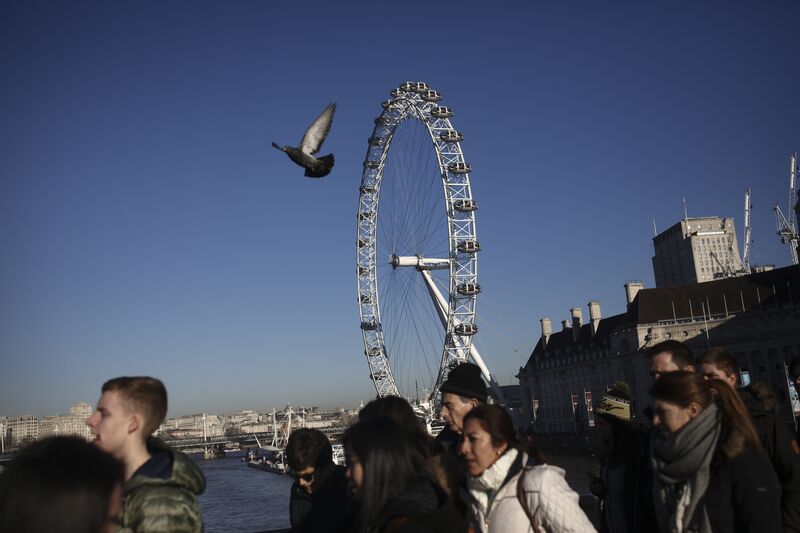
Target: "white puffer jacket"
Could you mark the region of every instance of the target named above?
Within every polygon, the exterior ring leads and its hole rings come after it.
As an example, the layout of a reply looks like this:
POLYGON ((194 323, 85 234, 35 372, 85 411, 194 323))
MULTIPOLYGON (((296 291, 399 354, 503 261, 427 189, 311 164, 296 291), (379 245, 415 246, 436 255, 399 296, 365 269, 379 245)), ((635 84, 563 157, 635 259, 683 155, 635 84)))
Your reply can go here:
POLYGON ((571 489, 564 478, 564 469, 544 464, 522 469, 528 461, 528 455, 511 448, 480 476, 469 480, 471 503, 472 525, 477 533, 518 533, 534 531, 526 514, 517 497, 517 485, 519 477, 524 474, 523 487, 528 506, 541 533, 592 533, 596 531, 580 507, 578 494, 571 489))

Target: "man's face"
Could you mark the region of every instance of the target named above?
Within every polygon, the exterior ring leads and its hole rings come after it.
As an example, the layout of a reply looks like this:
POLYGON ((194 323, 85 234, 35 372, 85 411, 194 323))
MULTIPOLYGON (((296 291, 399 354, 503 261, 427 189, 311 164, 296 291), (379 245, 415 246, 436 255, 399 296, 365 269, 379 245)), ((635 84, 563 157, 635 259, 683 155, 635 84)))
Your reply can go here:
POLYGON ((714 363, 702 363, 700 366, 700 374, 706 379, 719 379, 728 382, 732 387, 736 387, 736 374, 728 375, 714 363))
POLYGON ((649 372, 654 381, 659 379, 662 374, 678 371, 682 369, 673 361, 671 352, 661 352, 650 358, 650 367, 649 372))
POLYGON ((312 484, 313 486, 315 468, 313 466, 309 466, 295 472, 297 479, 299 487, 301 488, 310 495, 314 494, 312 484))
POLYGON ((129 435, 133 433, 133 415, 123 403, 117 391, 105 391, 101 396, 94 413, 87 418, 86 422, 95 437, 93 442, 102 450, 119 459, 123 459, 123 453, 129 435))
POLYGON ((463 402, 460 396, 452 393, 444 392, 442 395, 442 402, 440 414, 454 432, 461 434, 463 429, 463 420, 466 414, 470 412, 478 404, 477 400, 471 399, 467 402, 463 402))

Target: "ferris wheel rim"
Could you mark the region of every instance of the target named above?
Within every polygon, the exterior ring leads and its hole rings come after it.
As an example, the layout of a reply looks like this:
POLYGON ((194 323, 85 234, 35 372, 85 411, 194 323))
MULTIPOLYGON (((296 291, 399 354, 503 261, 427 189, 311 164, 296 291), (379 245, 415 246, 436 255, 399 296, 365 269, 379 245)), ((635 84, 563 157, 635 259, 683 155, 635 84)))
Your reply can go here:
MULTIPOLYGON (((450 368, 466 360, 476 328, 475 309, 479 287, 477 280, 477 252, 481 249, 477 240, 474 210, 478 208, 472 193, 470 179, 471 167, 465 160, 460 144, 464 137, 451 125, 452 110, 437 103, 441 96, 422 82, 407 82, 392 91, 392 99, 383 102, 383 110, 376 119, 372 135, 369 139, 359 192, 356 250, 356 273, 358 284, 358 300, 364 351, 378 396, 401 395, 388 357, 382 325, 377 266, 378 217, 381 190, 386 162, 398 125, 407 120, 416 120, 426 128, 439 166, 447 224, 449 256, 449 284, 447 296, 447 318, 444 330, 444 341, 436 381, 430 392, 432 397, 450 368)), ((411 262, 411 257, 396 259, 411 262)))

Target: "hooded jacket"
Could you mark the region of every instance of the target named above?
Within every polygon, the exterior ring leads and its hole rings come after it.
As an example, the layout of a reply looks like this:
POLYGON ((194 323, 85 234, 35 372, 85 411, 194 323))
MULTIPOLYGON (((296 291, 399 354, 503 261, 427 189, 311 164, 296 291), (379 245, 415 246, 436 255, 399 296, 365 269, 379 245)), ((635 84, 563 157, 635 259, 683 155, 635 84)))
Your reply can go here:
POLYGON ((195 533, 204 531, 197 496, 205 490, 205 478, 199 469, 190 458, 183 454, 167 448, 152 448, 152 458, 147 462, 125 483, 123 503, 120 524, 120 531, 126 533, 195 533))

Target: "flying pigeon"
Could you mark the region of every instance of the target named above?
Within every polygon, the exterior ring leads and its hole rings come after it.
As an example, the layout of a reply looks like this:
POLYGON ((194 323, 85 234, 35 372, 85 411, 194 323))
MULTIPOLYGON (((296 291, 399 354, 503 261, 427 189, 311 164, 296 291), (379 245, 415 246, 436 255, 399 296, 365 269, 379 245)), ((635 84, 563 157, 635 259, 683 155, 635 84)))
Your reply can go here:
POLYGON ((305 168, 305 177, 321 178, 329 174, 334 164, 334 155, 330 154, 317 158, 313 157, 319 150, 330 130, 336 107, 336 103, 330 103, 309 127, 305 132, 301 141, 299 147, 280 146, 272 141, 272 146, 286 153, 292 161, 305 168))

